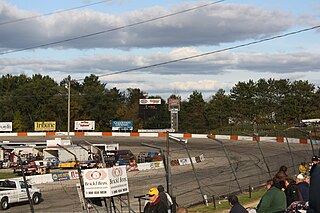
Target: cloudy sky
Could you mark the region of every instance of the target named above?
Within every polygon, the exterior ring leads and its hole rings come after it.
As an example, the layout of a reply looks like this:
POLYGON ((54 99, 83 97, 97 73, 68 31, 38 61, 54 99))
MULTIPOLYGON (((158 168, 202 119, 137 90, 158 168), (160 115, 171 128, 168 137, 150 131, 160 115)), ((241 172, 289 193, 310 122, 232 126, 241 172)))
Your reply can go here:
POLYGON ((58 82, 69 75, 74 79, 80 80, 91 74, 99 75, 101 81, 106 82, 108 88, 116 87, 122 90, 129 88, 139 88, 151 96, 158 95, 165 99, 171 94, 177 94, 185 99, 195 90, 202 92, 206 100, 221 88, 229 92, 230 88, 239 81, 257 80, 261 78, 267 78, 298 80, 306 80, 320 87, 320 28, 251 45, 244 45, 253 42, 320 25, 320 2, 308 0, 270 0, 266 1, 254 0, 227 0, 223 1, 191 0, 111 0, 107 1, 91 0, 57 0, 53 1, 33 0, 0 0, 0 75, 10 74, 15 75, 25 74, 31 76, 38 73, 52 77, 58 82))

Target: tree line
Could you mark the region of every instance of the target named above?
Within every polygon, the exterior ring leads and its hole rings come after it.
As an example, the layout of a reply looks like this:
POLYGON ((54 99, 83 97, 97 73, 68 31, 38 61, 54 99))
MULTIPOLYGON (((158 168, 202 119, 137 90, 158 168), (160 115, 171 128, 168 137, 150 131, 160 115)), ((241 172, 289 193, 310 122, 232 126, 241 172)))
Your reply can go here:
MULTIPOLYGON (((69 76, 58 83, 48 76, 37 74, 29 78, 25 75, 13 76, 8 74, 0 77, 0 122, 13 122, 13 131, 34 131, 34 122, 41 121, 56 121, 58 131, 67 131, 68 121, 68 86, 70 81, 70 118, 71 130, 73 130, 74 121, 85 120, 94 120, 96 125, 96 131, 111 131, 111 120, 133 120, 134 130, 141 129, 159 129, 170 128, 171 122, 166 100, 158 96, 151 96, 137 88, 129 88, 124 91, 114 88, 108 89, 106 83, 101 82, 97 76, 93 75, 88 76, 81 82, 74 80, 69 76), (160 98, 162 104, 151 107, 147 105, 139 105, 139 99, 160 98)), ((235 125, 244 124, 277 124, 298 123, 301 119, 320 118, 320 89, 307 81, 300 80, 291 82, 286 79, 261 79, 257 81, 237 82, 228 93, 221 88, 206 101, 201 92, 195 91, 185 100, 181 100, 181 109, 179 113, 179 132, 207 133, 214 129, 225 126, 231 123, 235 125)), ((172 94, 170 98, 180 98, 177 94, 172 94)))

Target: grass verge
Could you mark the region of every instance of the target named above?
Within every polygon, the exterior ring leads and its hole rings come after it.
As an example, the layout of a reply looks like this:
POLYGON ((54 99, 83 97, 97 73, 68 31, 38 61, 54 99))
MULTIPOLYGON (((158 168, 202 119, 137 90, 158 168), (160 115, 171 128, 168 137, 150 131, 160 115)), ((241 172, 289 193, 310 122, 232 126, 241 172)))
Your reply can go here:
POLYGON ((7 179, 19 177, 18 175, 12 172, 1 172, 0 175, 0 179, 7 179))
MULTIPOLYGON (((203 205, 196 206, 188 208, 188 211, 193 213, 208 212, 221 212, 224 210, 229 210, 231 207, 226 199, 222 200, 216 200, 216 209, 212 203, 209 204, 209 206, 203 205)), ((256 207, 257 203, 261 198, 264 193, 265 193, 265 189, 263 188, 260 189, 251 193, 251 198, 249 197, 249 193, 247 192, 237 195, 240 203, 244 206, 249 207, 256 207), (252 204, 254 205, 249 205, 252 204)))

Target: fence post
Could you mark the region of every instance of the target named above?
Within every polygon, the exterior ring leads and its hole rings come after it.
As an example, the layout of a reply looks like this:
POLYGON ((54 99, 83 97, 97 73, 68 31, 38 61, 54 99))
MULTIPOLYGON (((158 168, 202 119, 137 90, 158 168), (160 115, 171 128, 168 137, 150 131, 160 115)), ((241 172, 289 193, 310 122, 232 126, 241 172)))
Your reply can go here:
POLYGON ((216 205, 215 196, 213 194, 212 196, 214 209, 216 209, 216 205))
POLYGON ((252 198, 252 189, 250 185, 249 186, 249 198, 252 198))

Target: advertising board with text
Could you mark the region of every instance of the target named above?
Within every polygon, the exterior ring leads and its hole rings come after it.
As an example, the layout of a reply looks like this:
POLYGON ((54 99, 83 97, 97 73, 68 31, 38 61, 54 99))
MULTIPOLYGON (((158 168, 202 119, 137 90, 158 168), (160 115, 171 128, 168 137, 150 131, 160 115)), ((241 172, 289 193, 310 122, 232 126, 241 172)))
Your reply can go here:
POLYGON ((122 130, 133 130, 133 121, 129 120, 112 120, 112 130, 117 130, 115 131, 122 130))
POLYGON ((142 105, 151 105, 149 104, 155 105, 153 104, 160 105, 161 103, 161 99, 139 99, 139 104, 142 105))
POLYGON ((49 121, 45 122, 34 122, 34 130, 37 131, 55 131, 56 129, 56 122, 54 121, 49 121))
POLYGON ((0 131, 12 131, 12 122, 0 122, 0 131))
POLYGON ((75 121, 75 124, 74 129, 77 130, 95 130, 95 121, 75 121))
POLYGON ((109 197, 127 193, 129 192, 129 188, 127 175, 126 170, 126 166, 117 166, 117 167, 98 169, 90 169, 84 170, 83 176, 85 196, 86 198, 103 197, 109 197))

